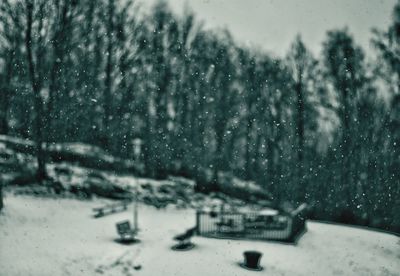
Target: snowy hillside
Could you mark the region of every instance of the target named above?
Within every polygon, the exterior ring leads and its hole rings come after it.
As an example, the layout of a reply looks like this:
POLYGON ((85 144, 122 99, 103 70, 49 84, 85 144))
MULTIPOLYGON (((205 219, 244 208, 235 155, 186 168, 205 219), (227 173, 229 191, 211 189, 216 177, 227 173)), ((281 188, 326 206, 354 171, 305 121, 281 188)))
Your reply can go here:
MULTIPOLYGON (((43 185, 36 185, 34 177, 36 160, 33 155, 34 149, 34 143, 30 140, 0 135, 0 180, 8 186, 17 186, 16 192, 23 194, 39 194, 43 196, 72 197, 84 199, 95 196, 116 199, 123 199, 130 198, 132 194, 138 192, 139 198, 142 202, 161 208, 171 204, 177 204, 182 207, 189 205, 193 207, 199 205, 203 201, 209 199, 202 194, 194 193, 196 182, 182 177, 170 176, 163 180, 157 180, 141 177, 142 164, 115 157, 107 153, 98 147, 82 143, 58 143, 50 145, 46 151, 51 162, 47 165, 47 171, 49 178, 43 185)), ((219 177, 221 190, 232 197, 221 194, 211 196, 233 201, 233 197, 246 197, 246 200, 258 195, 259 198, 268 198, 269 194, 265 192, 263 188, 250 181, 241 180, 228 174, 220 173, 219 177)), ((243 201, 235 200, 238 204, 243 204, 243 201)))
POLYGON ((89 201, 81 201, 73 199, 55 199, 26 196, 16 196, 7 192, 5 199, 6 208, 0 216, 0 274, 9 276, 20 275, 150 275, 253 275, 258 273, 242 269, 238 264, 242 259, 243 250, 256 249, 263 253, 261 264, 265 269, 258 275, 391 275, 400 275, 400 241, 398 237, 387 234, 342 226, 329 225, 308 221, 308 231, 296 246, 266 242, 208 239, 197 237, 193 239, 196 246, 193 250, 186 252, 177 252, 169 249, 174 243, 173 236, 194 225, 195 218, 193 209, 178 209, 172 206, 159 210, 146 205, 140 205, 139 210, 140 243, 128 246, 119 244, 112 241, 117 237, 115 223, 127 219, 132 220, 132 210, 97 219, 91 218, 91 208, 102 205, 107 200, 97 199, 89 201))

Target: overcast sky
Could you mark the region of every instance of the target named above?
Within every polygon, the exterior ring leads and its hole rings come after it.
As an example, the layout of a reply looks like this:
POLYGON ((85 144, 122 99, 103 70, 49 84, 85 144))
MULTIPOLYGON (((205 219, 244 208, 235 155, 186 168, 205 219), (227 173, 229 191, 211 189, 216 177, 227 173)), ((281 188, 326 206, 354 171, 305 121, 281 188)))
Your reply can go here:
MULTIPOLYGON (((371 27, 385 28, 390 24, 392 10, 397 0, 190 0, 167 0, 174 11, 178 13, 182 12, 186 2, 203 22, 207 28, 227 27, 238 42, 253 45, 280 56, 285 54, 296 34, 300 33, 306 44, 315 54, 319 54, 327 30, 348 26, 356 41, 366 50, 370 49, 371 27)), ((148 6, 157 0, 138 0, 148 6)))

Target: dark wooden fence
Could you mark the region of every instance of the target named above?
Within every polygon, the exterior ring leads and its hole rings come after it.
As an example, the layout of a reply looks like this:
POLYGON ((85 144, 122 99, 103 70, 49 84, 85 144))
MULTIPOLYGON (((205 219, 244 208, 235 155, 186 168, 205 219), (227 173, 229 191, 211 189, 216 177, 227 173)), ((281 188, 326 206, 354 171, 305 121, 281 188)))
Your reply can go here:
POLYGON ((305 225, 304 208, 299 209, 300 207, 292 213, 287 214, 269 215, 265 215, 255 212, 248 212, 244 213, 238 212, 213 212, 197 211, 197 216, 196 218, 198 235, 207 237, 222 238, 245 239, 272 240, 289 242, 293 243, 297 242, 298 238, 305 230, 305 225))

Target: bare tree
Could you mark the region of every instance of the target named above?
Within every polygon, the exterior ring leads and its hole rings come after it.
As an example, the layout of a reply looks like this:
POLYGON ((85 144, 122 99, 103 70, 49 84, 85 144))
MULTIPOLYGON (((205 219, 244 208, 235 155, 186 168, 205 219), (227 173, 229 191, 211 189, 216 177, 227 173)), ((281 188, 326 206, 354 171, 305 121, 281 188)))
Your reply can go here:
MULTIPOLYGON (((42 83, 41 79, 37 74, 36 70, 36 66, 33 55, 33 41, 32 36, 33 16, 35 0, 26 0, 26 22, 25 43, 27 55, 28 69, 29 76, 32 90, 34 94, 35 122, 36 153, 37 161, 38 166, 36 176, 38 180, 42 180, 47 177, 46 170, 46 159, 45 152, 43 148, 44 137, 43 136, 44 125, 43 114, 43 101, 41 95, 42 83)), ((36 61, 39 65, 41 61, 37 56, 36 61)), ((39 18, 39 26, 44 18, 39 18)))
POLYGON ((297 145, 295 148, 297 157, 296 163, 297 173, 297 181, 294 182, 297 187, 296 192, 298 200, 303 200, 306 195, 305 168, 305 150, 307 123, 310 130, 310 121, 316 118, 311 118, 311 120, 306 120, 306 116, 310 114, 310 109, 315 108, 310 106, 309 101, 310 88, 309 82, 313 81, 312 76, 315 71, 316 62, 302 41, 300 36, 297 36, 292 46, 288 56, 287 61, 292 78, 293 88, 296 94, 295 105, 295 134, 297 145))

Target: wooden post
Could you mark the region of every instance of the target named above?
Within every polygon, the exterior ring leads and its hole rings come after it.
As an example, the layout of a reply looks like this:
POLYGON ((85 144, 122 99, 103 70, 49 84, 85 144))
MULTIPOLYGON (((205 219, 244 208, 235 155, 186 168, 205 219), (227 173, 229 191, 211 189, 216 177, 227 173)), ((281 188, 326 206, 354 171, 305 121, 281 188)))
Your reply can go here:
POLYGON ((0 182, 0 211, 2 210, 4 206, 3 201, 3 193, 2 191, 3 187, 3 183, 0 182))
POLYGON ((133 203, 133 224, 134 228, 136 231, 139 230, 138 225, 138 203, 137 205, 138 197, 138 191, 137 186, 138 184, 136 180, 135 190, 134 188, 134 193, 135 193, 132 199, 133 203))
POLYGON ((220 221, 222 225, 225 221, 224 213, 225 209, 224 203, 223 201, 220 207, 220 212, 221 219, 220 221))
POLYGON ((200 234, 200 211, 198 210, 196 210, 196 232, 199 236, 200 234))

